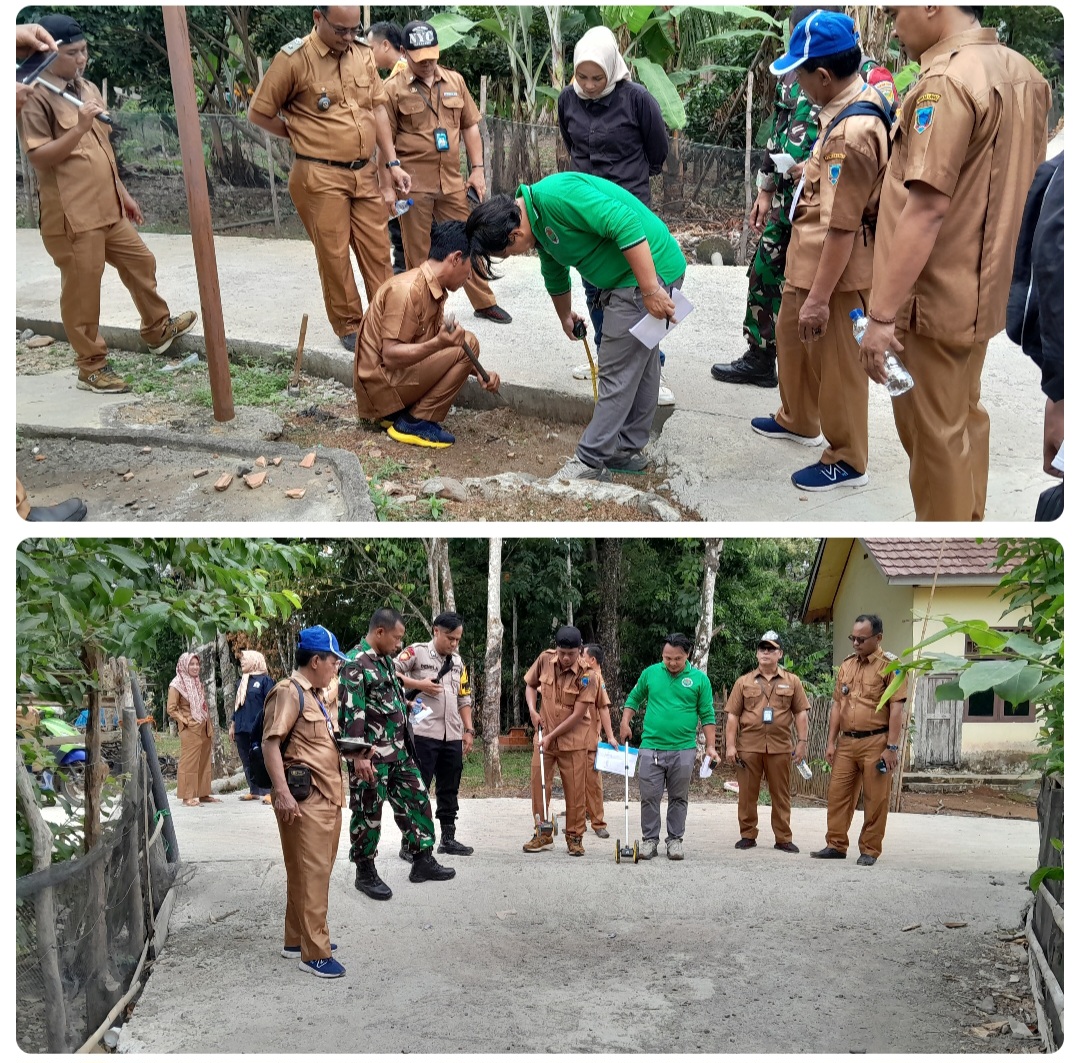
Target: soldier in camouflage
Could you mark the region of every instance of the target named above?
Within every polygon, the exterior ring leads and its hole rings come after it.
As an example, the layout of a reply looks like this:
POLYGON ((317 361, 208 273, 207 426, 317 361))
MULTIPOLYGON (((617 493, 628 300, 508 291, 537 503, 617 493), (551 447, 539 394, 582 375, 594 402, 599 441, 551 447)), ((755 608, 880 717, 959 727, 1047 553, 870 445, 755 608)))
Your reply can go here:
POLYGON ((416 760, 408 717, 410 710, 392 658, 402 644, 405 628, 400 612, 384 607, 373 613, 367 635, 347 656, 339 671, 339 724, 342 748, 353 764, 350 774, 350 858, 357 866, 354 887, 375 900, 389 899, 393 894, 374 867, 380 837, 383 802, 389 800, 405 844, 413 856, 409 879, 413 882, 453 879, 455 871, 436 862, 432 854, 435 838, 430 803, 416 760))

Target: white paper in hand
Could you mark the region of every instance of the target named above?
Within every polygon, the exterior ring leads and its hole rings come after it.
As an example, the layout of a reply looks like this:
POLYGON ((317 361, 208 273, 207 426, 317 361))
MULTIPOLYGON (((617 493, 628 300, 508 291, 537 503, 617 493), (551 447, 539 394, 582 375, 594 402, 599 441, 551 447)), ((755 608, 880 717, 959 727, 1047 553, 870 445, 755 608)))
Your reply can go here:
POLYGON ((1064 473, 1064 440, 1051 464, 1053 468, 1063 473, 1064 473))
POLYGON ((655 348, 693 311, 694 306, 678 288, 672 290, 671 296, 675 306, 675 321, 669 322, 665 319, 657 318, 647 313, 643 318, 630 328, 630 333, 640 342, 650 349, 655 348))
POLYGON ((770 155, 778 173, 784 174, 795 165, 795 160, 790 154, 784 153, 779 153, 770 155))
POLYGON ((704 779, 708 778, 712 775, 711 760, 707 755, 703 759, 699 772, 699 778, 704 779))

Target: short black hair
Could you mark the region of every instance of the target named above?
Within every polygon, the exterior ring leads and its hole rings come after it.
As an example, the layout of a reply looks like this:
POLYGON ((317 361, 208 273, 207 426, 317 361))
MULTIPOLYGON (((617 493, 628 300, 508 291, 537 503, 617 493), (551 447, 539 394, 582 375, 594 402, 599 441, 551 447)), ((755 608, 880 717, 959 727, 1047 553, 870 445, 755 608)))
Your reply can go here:
POLYGON ((835 79, 845 79, 855 74, 862 60, 862 50, 857 46, 839 53, 827 56, 807 59, 801 68, 809 72, 821 68, 828 70, 835 79))
POLYGON ((325 656, 327 651, 316 651, 298 648, 295 652, 295 666, 298 668, 306 667, 315 657, 325 656))
POLYGON ((445 611, 436 616, 433 621, 433 627, 442 629, 448 631, 453 631, 463 626, 463 621, 460 615, 455 612, 449 611, 445 611))
POLYGON ((368 631, 374 631, 380 628, 391 630, 399 624, 403 622, 402 614, 397 610, 387 606, 377 609, 372 615, 369 624, 368 631))
POLYGON ((981 23, 983 19, 985 8, 984 6, 960 6, 958 10, 974 18, 981 23))
POLYGON ((502 256, 509 245, 511 232, 521 226, 521 212, 514 197, 502 194, 492 196, 474 208, 465 224, 470 244, 470 254, 474 272, 478 277, 489 281, 498 277, 491 270, 491 260, 493 256, 502 256))
POLYGON ((875 614, 861 614, 855 618, 854 624, 865 623, 869 623, 871 627, 872 635, 880 635, 883 631, 883 624, 881 618, 875 614))
POLYGON ((428 259, 441 262, 455 252, 460 251, 464 259, 470 259, 470 240, 466 233, 466 222, 458 220, 451 220, 438 223, 432 226, 428 259))
POLYGON ((392 46, 400 51, 403 45, 403 29, 395 22, 381 21, 372 24, 369 28, 369 34, 374 37, 385 40, 392 46))
POLYGON ((598 643, 588 643, 584 645, 583 650, 589 654, 596 661, 598 665, 603 665, 605 655, 603 649, 598 643))
POLYGON ((664 641, 664 645, 670 645, 685 652, 689 655, 692 649, 692 642, 685 634, 674 632, 665 636, 664 641))

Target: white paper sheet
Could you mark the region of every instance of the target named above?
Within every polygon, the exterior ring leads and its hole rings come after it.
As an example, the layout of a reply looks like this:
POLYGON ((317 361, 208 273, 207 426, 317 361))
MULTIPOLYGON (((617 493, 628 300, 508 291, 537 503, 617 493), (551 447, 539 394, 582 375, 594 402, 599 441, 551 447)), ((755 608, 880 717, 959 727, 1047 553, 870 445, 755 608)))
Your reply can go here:
POLYGON ((669 322, 665 319, 656 318, 647 313, 643 318, 630 328, 630 333, 640 342, 651 349, 659 346, 694 309, 693 305, 680 289, 672 289, 672 298, 675 305, 675 322, 669 322))
POLYGON ((770 155, 778 173, 784 174, 795 165, 795 160, 790 154, 784 153, 779 153, 770 155))
POLYGON ((1063 441, 1055 457, 1051 463, 1052 467, 1064 473, 1064 441, 1063 441))
MULTIPOLYGON (((607 743, 602 742, 598 744, 595 765, 596 770, 623 776, 624 772, 624 760, 623 747, 614 747, 607 743)), ((635 776, 639 749, 632 747, 628 747, 628 757, 627 774, 629 778, 635 776)))

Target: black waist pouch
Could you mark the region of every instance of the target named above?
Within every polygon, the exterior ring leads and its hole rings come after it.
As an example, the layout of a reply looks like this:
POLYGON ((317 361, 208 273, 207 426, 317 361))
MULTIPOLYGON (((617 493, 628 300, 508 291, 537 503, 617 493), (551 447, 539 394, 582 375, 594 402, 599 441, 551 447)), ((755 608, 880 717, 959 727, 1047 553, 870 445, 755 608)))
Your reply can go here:
POLYGON ((293 798, 298 801, 303 801, 309 796, 312 788, 311 768, 303 764, 295 764, 286 768, 286 781, 288 789, 293 798))

